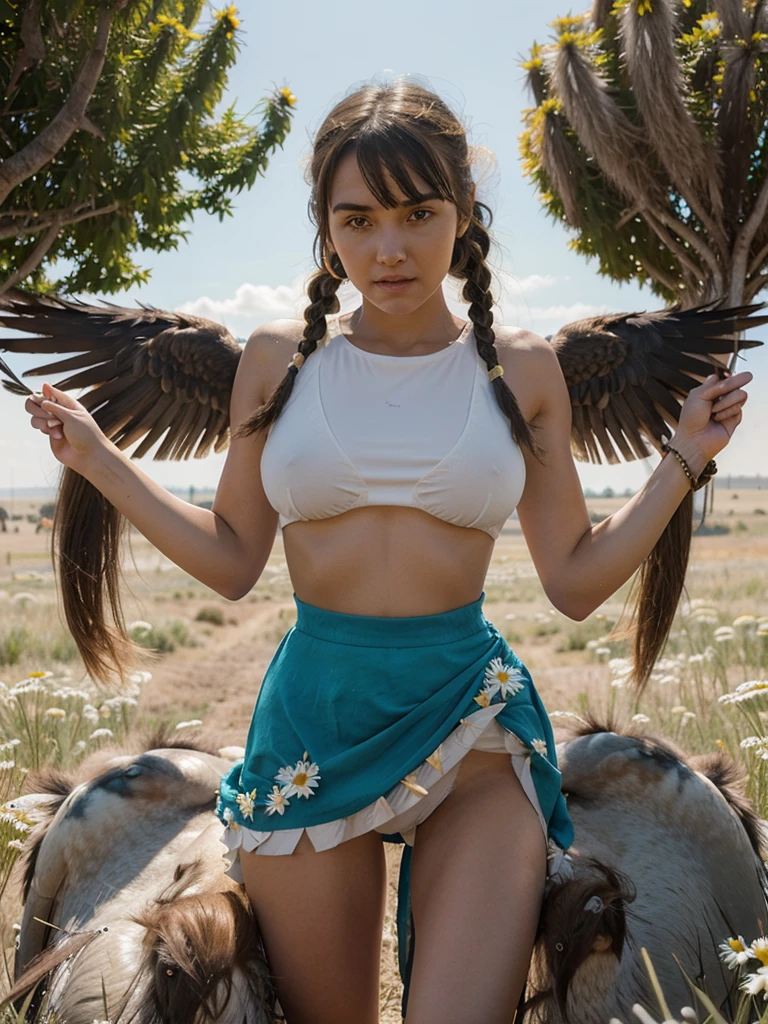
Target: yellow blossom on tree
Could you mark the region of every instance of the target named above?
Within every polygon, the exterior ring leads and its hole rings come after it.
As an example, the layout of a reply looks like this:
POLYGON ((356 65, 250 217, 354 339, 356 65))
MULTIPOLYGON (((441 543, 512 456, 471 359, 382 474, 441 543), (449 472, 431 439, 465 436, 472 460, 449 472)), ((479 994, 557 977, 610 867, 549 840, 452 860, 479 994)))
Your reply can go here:
POLYGON ((296 102, 296 97, 287 86, 280 90, 281 94, 285 100, 290 106, 294 106, 296 102))

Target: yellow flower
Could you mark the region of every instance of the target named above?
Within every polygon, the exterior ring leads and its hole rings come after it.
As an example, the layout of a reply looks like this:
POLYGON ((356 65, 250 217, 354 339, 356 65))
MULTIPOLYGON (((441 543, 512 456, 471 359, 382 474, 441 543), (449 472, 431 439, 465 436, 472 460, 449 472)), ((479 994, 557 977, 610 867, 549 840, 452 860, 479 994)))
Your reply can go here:
MULTIPOLYGON (((750 947, 750 951, 753 957, 759 960, 763 967, 768 967, 768 939, 763 937, 754 940, 750 947)), ((733 940, 729 938, 729 942, 733 945, 733 940)), ((737 947, 733 946, 734 950, 737 947)))
POLYGON ((281 94, 285 100, 291 107, 295 105, 296 101, 296 97, 287 86, 280 90, 281 94))
POLYGON ((36 671, 28 673, 27 678, 43 678, 51 673, 44 671, 36 671))
POLYGON ((715 740, 716 746, 723 748, 722 747, 724 746, 724 742, 720 739, 715 740))

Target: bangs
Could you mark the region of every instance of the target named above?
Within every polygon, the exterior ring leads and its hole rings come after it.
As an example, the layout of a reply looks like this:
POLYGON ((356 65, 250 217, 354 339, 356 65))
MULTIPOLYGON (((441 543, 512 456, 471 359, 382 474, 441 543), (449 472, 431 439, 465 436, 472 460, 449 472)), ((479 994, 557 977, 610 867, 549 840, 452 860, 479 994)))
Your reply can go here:
POLYGON ((424 193, 415 185, 409 170, 418 174, 428 185, 428 190, 434 190, 443 199, 457 204, 451 181, 433 148, 424 144, 421 132, 411 133, 403 123, 390 122, 385 124, 366 126, 346 150, 356 150, 357 163, 367 187, 383 207, 394 208, 400 203, 388 187, 384 171, 389 172, 393 181, 410 201, 419 202, 424 193))

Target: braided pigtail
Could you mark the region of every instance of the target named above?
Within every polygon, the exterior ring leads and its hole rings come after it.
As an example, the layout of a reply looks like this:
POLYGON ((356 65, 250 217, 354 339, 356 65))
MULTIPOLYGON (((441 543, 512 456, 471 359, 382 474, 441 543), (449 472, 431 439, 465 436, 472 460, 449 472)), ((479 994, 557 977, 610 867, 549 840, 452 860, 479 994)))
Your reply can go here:
POLYGON ((341 281, 326 270, 320 268, 310 279, 307 290, 310 301, 303 314, 306 324, 303 337, 298 346, 298 352, 282 380, 276 387, 266 403, 260 407, 241 427, 234 436, 238 437, 246 436, 268 427, 276 420, 289 398, 300 366, 316 349, 319 342, 324 338, 327 331, 326 316, 338 312, 340 305, 337 294, 341 281))
MULTIPOLYGON (((483 202, 475 201, 470 225, 461 237, 456 238, 451 274, 466 279, 462 291, 462 298, 469 303, 468 315, 473 323, 478 352, 490 371, 498 364, 498 360, 493 329, 492 296, 490 291, 491 273, 485 260, 490 248, 490 236, 481 218, 484 209, 490 221, 492 215, 490 209, 483 202)), ((541 461, 542 450, 533 436, 534 425, 529 424, 523 416, 513 393, 500 374, 491 381, 498 405, 510 421, 512 435, 516 443, 529 449, 534 456, 541 461)))

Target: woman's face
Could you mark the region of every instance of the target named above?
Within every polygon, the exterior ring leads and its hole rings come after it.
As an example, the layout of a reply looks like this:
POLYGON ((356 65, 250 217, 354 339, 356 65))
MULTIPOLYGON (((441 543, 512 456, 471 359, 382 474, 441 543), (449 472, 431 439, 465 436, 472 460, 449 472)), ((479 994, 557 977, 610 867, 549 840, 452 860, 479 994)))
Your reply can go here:
MULTIPOLYGON (((450 267, 456 237, 466 229, 467 223, 459 227, 456 206, 449 201, 437 198, 426 198, 416 204, 410 202, 387 173, 388 186, 399 201, 409 204, 389 209, 381 205, 367 187, 358 166, 355 152, 349 152, 339 162, 332 183, 328 215, 330 240, 329 251, 337 253, 350 280, 366 299, 387 312, 407 313, 419 307, 439 288, 450 267), (409 283, 397 286, 388 286, 380 280, 391 275, 410 279, 409 283)), ((431 195, 427 182, 411 170, 411 178, 422 193, 431 195)))

